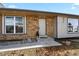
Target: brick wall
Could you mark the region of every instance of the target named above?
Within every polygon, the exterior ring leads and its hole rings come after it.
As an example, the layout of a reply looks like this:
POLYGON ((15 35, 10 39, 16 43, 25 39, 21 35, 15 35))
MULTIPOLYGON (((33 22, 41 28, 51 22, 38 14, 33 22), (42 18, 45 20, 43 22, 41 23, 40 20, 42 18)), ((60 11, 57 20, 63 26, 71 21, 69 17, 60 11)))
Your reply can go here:
POLYGON ((27 19, 27 35, 30 37, 36 37, 36 31, 37 31, 39 26, 38 25, 38 17, 32 16, 28 16, 27 19))
POLYGON ((27 39, 27 35, 25 34, 0 34, 0 40, 18 40, 27 39))
MULTIPOLYGON (((35 16, 31 15, 33 16, 26 16, 26 33, 24 34, 10 34, 12 35, 8 34, 7 35, 5 34, 0 34, 0 39, 1 40, 14 40, 19 39, 20 40, 21 39, 34 38, 36 37, 36 33, 39 29, 39 21, 38 23, 39 19, 39 16, 35 16)), ((53 36, 53 18, 52 18, 48 17, 50 18, 45 18, 46 20, 46 31, 48 36, 53 36)), ((1 20, 2 17, 0 15, 0 33, 2 32, 2 18, 1 20)))

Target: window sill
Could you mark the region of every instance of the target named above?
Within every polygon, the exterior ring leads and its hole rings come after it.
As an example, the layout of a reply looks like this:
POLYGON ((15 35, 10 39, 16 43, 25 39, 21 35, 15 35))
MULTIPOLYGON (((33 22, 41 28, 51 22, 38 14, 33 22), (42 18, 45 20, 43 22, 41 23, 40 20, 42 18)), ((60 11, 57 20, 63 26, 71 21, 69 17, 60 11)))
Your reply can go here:
POLYGON ((28 33, 14 33, 16 34, 10 33, 6 33, 3 35, 23 35, 28 33))

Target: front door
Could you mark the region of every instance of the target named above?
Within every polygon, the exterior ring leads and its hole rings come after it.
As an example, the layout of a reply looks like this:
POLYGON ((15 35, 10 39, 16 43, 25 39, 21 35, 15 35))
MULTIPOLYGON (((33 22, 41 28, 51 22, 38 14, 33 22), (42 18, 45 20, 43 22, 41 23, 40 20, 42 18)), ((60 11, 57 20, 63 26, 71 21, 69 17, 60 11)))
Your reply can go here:
POLYGON ((44 36, 46 33, 46 28, 45 19, 39 19, 39 34, 40 36, 44 36))

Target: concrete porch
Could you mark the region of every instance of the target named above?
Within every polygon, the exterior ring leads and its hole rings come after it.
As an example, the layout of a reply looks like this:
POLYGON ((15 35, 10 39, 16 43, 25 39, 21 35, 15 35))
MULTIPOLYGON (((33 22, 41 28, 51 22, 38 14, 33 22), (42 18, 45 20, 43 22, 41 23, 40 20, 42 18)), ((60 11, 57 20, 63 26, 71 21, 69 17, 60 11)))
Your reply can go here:
POLYGON ((8 51, 20 49, 26 49, 33 48, 44 47, 55 46, 59 46, 63 45, 57 42, 53 40, 55 39, 53 38, 47 37, 49 38, 40 38, 36 39, 39 41, 35 42, 32 42, 28 41, 30 42, 24 41, 18 41, 10 42, 12 41, 8 42, 0 42, 0 52, 4 51, 8 51))

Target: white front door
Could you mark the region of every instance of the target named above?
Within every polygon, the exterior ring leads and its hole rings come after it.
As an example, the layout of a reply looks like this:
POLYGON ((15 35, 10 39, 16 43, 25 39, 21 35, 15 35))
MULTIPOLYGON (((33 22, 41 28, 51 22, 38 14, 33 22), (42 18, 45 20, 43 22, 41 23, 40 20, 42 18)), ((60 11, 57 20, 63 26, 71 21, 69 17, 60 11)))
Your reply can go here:
POLYGON ((41 36, 46 34, 46 28, 45 19, 39 19, 39 35, 41 35, 41 36))

